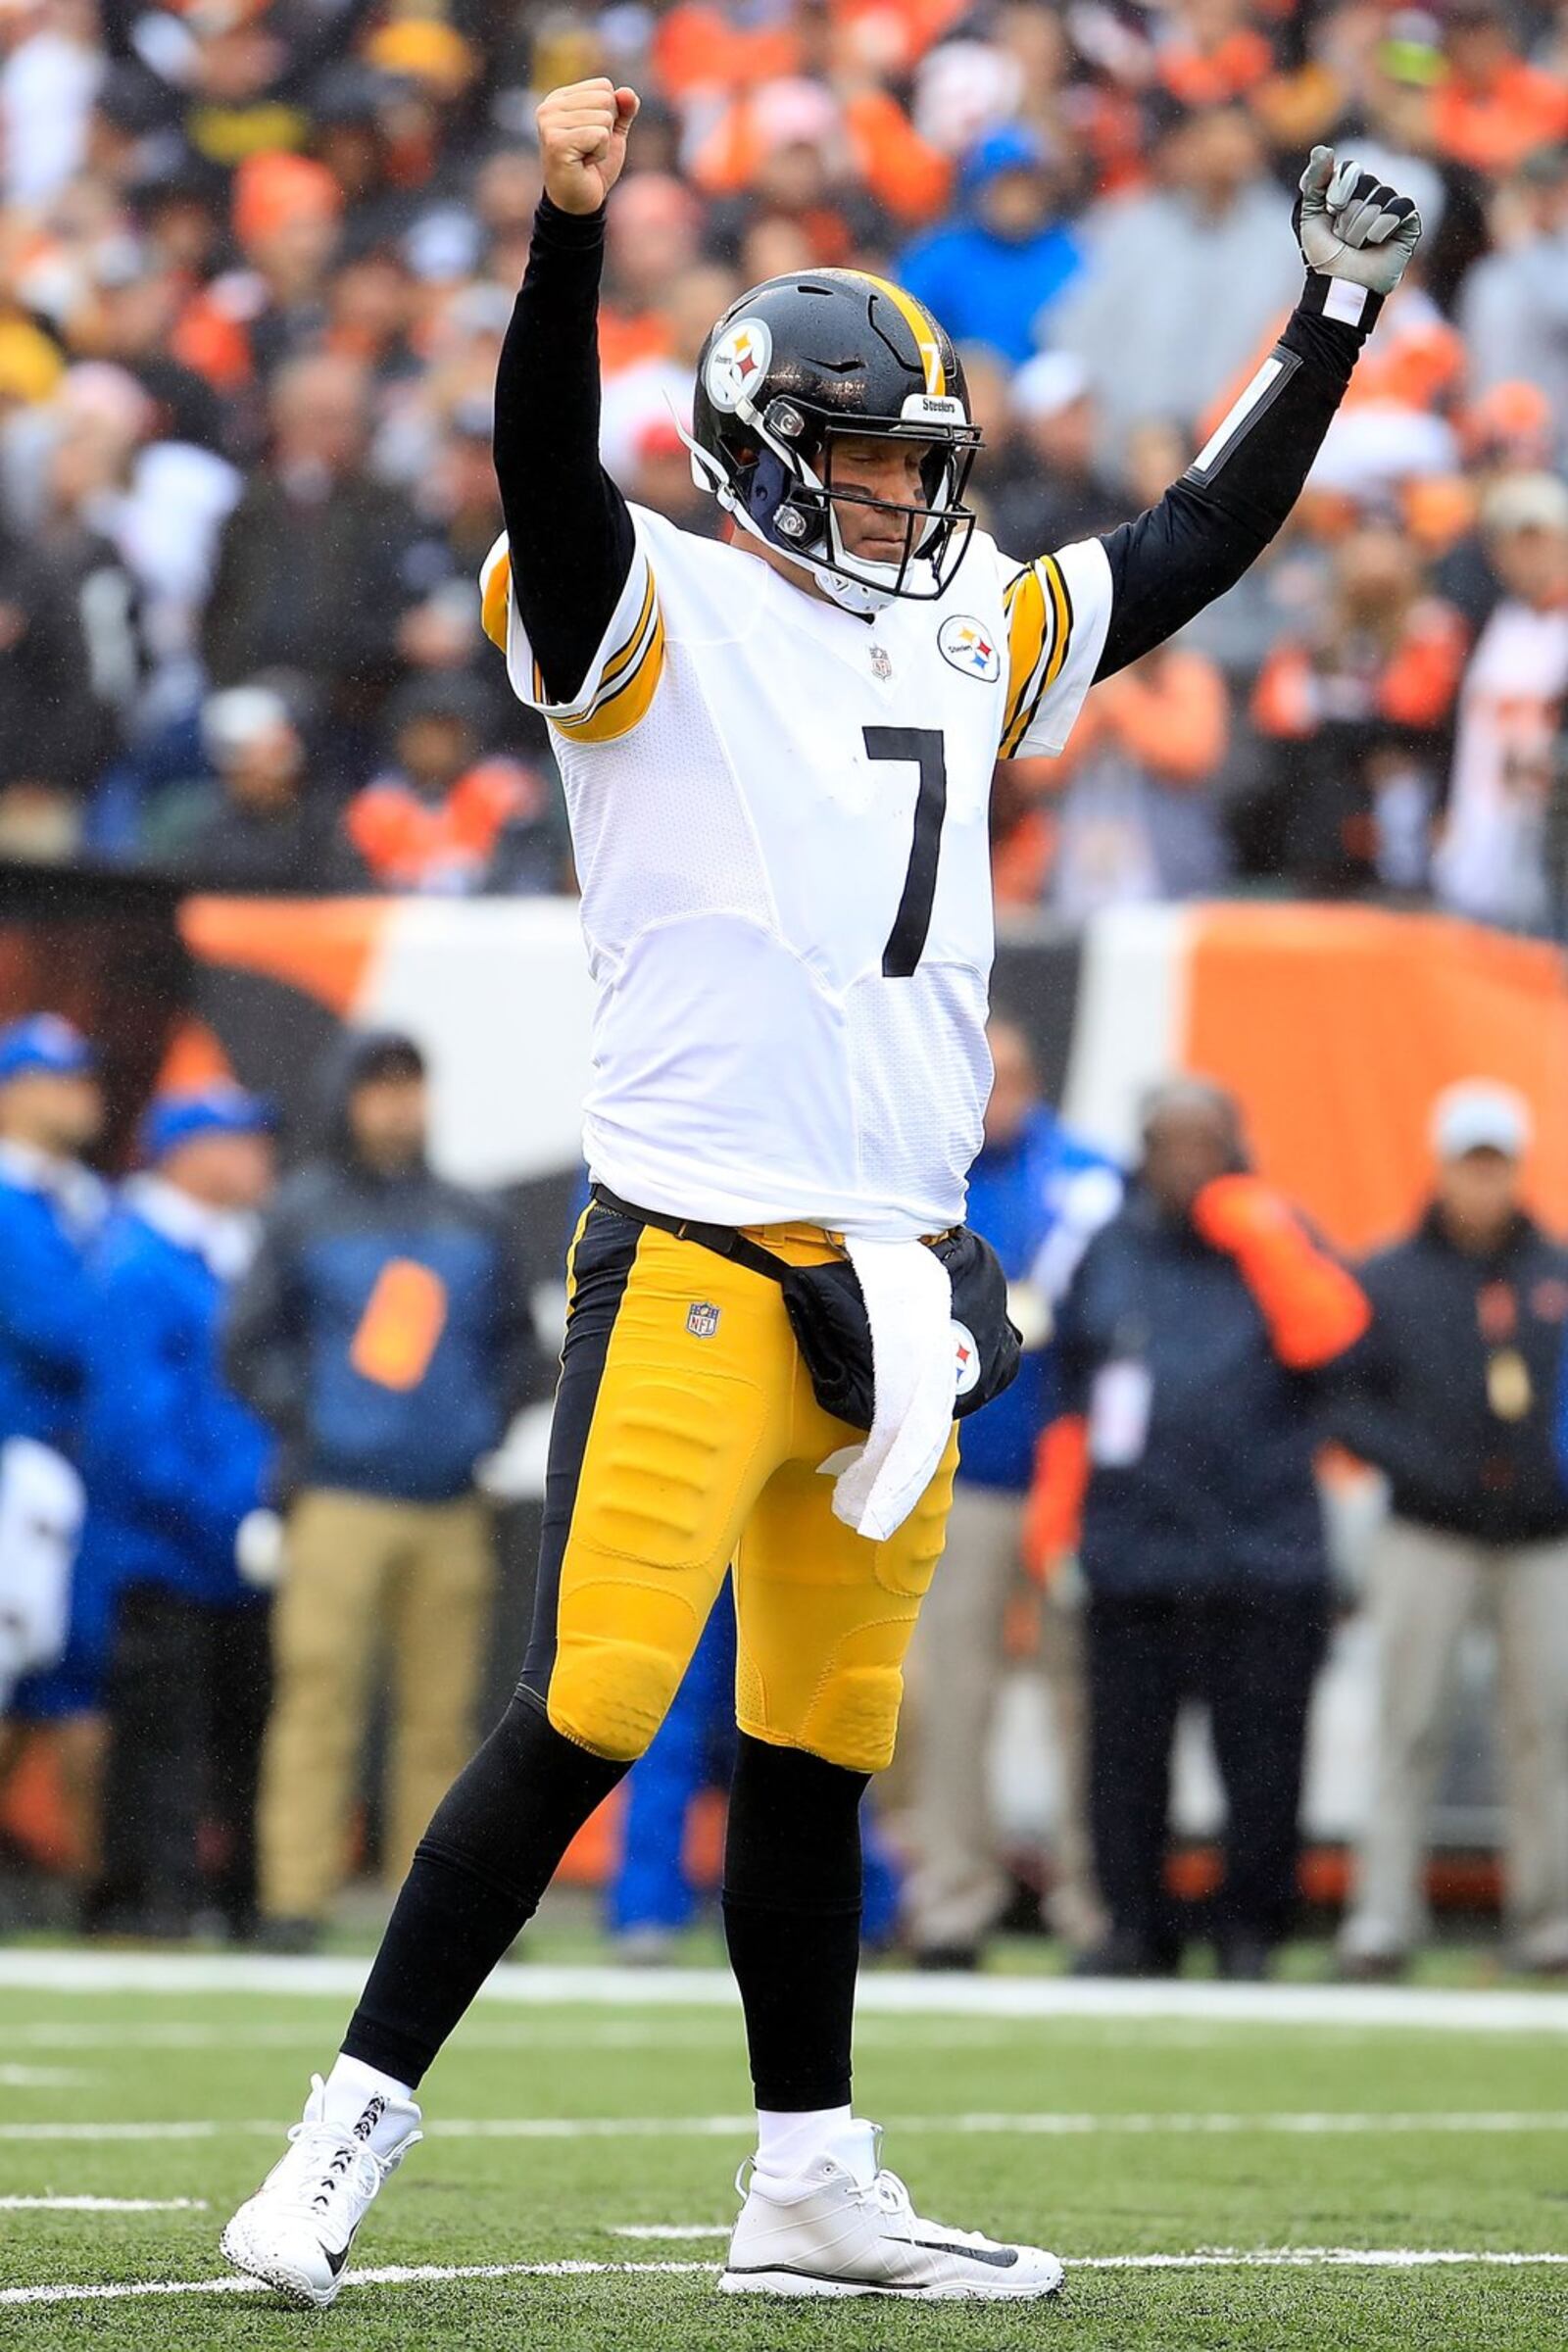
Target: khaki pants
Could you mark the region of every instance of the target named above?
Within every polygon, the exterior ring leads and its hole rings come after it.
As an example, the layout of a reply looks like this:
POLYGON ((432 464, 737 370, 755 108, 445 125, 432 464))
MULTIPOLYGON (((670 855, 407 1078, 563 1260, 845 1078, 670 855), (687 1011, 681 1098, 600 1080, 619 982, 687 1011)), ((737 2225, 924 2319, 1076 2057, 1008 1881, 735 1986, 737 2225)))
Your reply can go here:
POLYGON ((1529 1965, 1568 1959, 1568 1541, 1498 1548, 1395 1519, 1385 1528, 1373 1570, 1370 1601, 1379 1638, 1378 1765, 1373 1809, 1359 1860, 1355 1900, 1342 1936, 1342 1948, 1349 1958, 1395 1957, 1408 1951, 1426 1927, 1420 1878, 1430 1805, 1443 1754, 1457 1649, 1468 1623, 1483 1611, 1496 1629, 1499 1730, 1504 1769, 1507 1915, 1516 1956, 1529 1965))
MULTIPOLYGON (((988 1784, 990 1737, 1003 1670, 1006 1603, 1018 1581, 1023 1497, 959 1479, 955 1489, 945 1553, 921 1612, 910 1654, 916 1694, 909 1828, 916 1858, 906 1892, 911 1938, 919 1949, 975 1946, 986 1936, 1005 1900, 1008 1886, 997 1858, 988 1784)), ((1042 1611, 1041 1654, 1057 1749, 1062 1801, 1055 1834, 1055 1874, 1047 1913, 1054 1930, 1077 1944, 1095 1941, 1102 1924, 1086 1829, 1086 1716, 1079 1611, 1053 1593, 1042 1611)))
POLYGON ((393 1680, 384 1873, 390 1886, 399 1886, 434 1808, 472 1751, 473 1708, 494 1583, 488 1513, 475 1496, 438 1505, 410 1504, 323 1489, 304 1492, 290 1514, 286 1572, 273 1619, 274 1698, 265 1750, 259 1821, 262 1911, 267 1918, 318 1919, 325 1912, 344 1876, 347 1828, 370 1700, 372 1674, 384 1644, 393 1680))

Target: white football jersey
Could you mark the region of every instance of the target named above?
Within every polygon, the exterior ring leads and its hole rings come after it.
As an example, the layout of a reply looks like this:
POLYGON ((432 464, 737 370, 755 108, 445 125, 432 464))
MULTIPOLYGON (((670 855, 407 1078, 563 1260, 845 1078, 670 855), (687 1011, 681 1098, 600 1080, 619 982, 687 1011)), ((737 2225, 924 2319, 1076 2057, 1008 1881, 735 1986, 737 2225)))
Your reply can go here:
POLYGON ((583 689, 569 706, 549 703, 512 595, 504 538, 484 569, 485 627, 506 650, 514 690, 549 719, 564 779, 598 1001, 583 1142, 593 1174, 639 1206, 728 1225, 803 1220, 868 1239, 909 1239, 959 1223, 992 1074, 984 1035, 994 940, 988 812, 997 757, 1060 752, 1099 663, 1110 613, 1110 567, 1098 540, 1020 566, 978 530, 944 594, 931 602, 897 601, 870 622, 802 591, 745 549, 695 538, 654 513, 634 508, 637 556, 583 689))

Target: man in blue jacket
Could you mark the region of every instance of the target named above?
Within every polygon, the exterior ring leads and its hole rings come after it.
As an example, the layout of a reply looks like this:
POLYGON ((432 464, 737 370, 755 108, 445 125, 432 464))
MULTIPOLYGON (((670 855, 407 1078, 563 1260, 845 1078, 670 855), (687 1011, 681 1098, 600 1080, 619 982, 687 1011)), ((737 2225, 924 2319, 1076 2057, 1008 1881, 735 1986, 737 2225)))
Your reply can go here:
POLYGON ((1307 1711, 1327 1629, 1329 1579, 1313 1454, 1325 1432, 1321 1375, 1362 1336, 1370 1311, 1356 1282, 1326 1252, 1287 1201, 1248 1169, 1238 1108, 1228 1094, 1197 1079, 1160 1087, 1145 1106, 1143 1158, 1124 1206, 1086 1249, 1057 1318, 1061 1417, 1053 1436, 1077 1434, 1076 1459, 1062 1443, 1042 1451, 1042 1476, 1083 1487, 1080 1559, 1088 1590, 1091 1811, 1096 1871, 1112 1926, 1083 1973, 1166 1973, 1178 1966, 1181 1936, 1163 1886, 1172 1741, 1183 1699, 1203 1701, 1226 1797, 1225 1875, 1213 1918, 1221 1972, 1240 1979, 1264 1976, 1293 1910, 1307 1711))
POLYGON ((350 1042, 330 1148, 282 1187, 229 1321, 225 1359, 235 1387, 280 1436, 290 1498, 284 1577, 274 1620, 275 1701, 265 1752, 260 1821, 263 1936, 273 1948, 310 1948, 343 1877, 349 1814, 371 1695, 371 1668, 385 1638, 393 1681, 388 1811, 382 1861, 390 1885, 400 1884, 432 1811, 467 1756, 493 1581, 488 1513, 474 1486, 476 1462, 497 1446, 527 1392, 535 1353, 533 1328, 504 1217, 492 1200, 438 1178, 427 1165, 425 1063, 416 1043, 402 1034, 374 1032, 350 1042))
POLYGON ((1340 1936, 1342 1972, 1362 1979, 1399 1975, 1428 1926, 1423 1862, 1434 1785, 1445 1755, 1459 1648, 1471 1623, 1490 1621, 1496 1639, 1498 1741, 1502 1763, 1506 1923, 1512 1966, 1553 1976, 1568 1972, 1568 1438, 1561 1368, 1568 1312, 1568 1250, 1525 1210, 1524 1172, 1533 1134, 1529 1104, 1510 1088, 1475 1078, 1446 1089, 1432 1107, 1433 1192, 1415 1230, 1370 1260, 1360 1273, 1374 1314, 1370 1332, 1346 1366, 1334 1409, 1335 1436, 1389 1479, 1390 1508, 1370 1569, 1368 1602, 1378 1638, 1377 1762, 1351 1904, 1340 1936))
POLYGON ((934 229, 905 252, 896 270, 901 282, 942 321, 956 344, 989 345, 1016 368, 1044 342, 1043 316, 1079 273, 1083 259, 1073 232, 1057 218, 1048 149, 1038 132, 1014 123, 990 133, 967 158, 959 183, 965 217, 934 229))
POLYGON ((249 1578, 266 1546, 272 1446, 267 1429, 227 1387, 220 1367, 220 1333, 227 1298, 256 1249, 256 1216, 273 1177, 270 1108, 233 1085, 158 1097, 142 1125, 143 1173, 129 1179, 94 1260, 80 1446, 90 1504, 77 1580, 84 1605, 110 1629, 100 1878, 89 1902, 88 1925, 102 1932, 184 1936, 209 1898, 236 1940, 255 1930, 255 1788, 270 1688, 266 1598, 249 1578), (205 1822, 218 1851, 208 1885, 198 1864, 198 1837, 205 1822))
MULTIPOLYGON (((989 1738, 1004 1668, 1004 1624, 1009 1598, 1021 1586, 1021 1531, 1038 1435, 1053 1411, 1052 1312, 1091 1236, 1120 1203, 1122 1178, 1109 1161, 1066 1131, 1044 1100, 1029 1041, 1015 1023, 997 1017, 987 1028, 994 1071, 981 1152, 969 1174, 969 1223, 996 1248, 1010 1282, 1010 1307, 1027 1343, 1019 1376, 1009 1391, 965 1423, 946 1551, 916 1631, 912 1666, 918 1695, 914 1734, 914 1866, 905 1895, 909 1937, 922 1966, 971 1969, 1006 1898, 1007 1883, 996 1850, 987 1774, 989 1738)), ((1101 1926, 1085 1829, 1082 1675, 1077 1612, 1063 1604, 1058 1584, 1042 1617, 1042 1657, 1051 1696, 1058 1774, 1051 1923, 1074 1945, 1092 1942, 1101 1926)))
POLYGON ((13 1629, 11 1662, 0 1663, 0 1787, 26 1750, 41 1743, 51 1748, 78 1855, 91 1864, 100 1730, 97 1714, 101 1657, 77 1612, 64 1657, 58 1655, 82 1501, 74 1463, 89 1305, 86 1257, 106 1214, 108 1195, 80 1158, 98 1133, 103 1111, 91 1049, 74 1027, 57 1015, 41 1013, 0 1028, 0 1610, 13 1629), (41 1667, 11 1686, 12 1673, 34 1659, 41 1667))

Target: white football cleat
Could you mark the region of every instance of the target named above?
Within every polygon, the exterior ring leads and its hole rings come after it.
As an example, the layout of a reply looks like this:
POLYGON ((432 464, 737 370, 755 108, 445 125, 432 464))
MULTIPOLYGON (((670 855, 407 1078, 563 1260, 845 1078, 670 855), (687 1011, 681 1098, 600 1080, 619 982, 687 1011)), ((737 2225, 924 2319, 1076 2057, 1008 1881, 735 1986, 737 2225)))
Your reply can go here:
POLYGON ((1064 2280, 1063 2266, 1055 2256, 1038 2248, 1006 2244, 917 2217, 902 2180, 876 2166, 878 2131, 865 2124, 865 2161, 852 2168, 826 2153, 796 2180, 782 2180, 753 2170, 718 2287, 723 2293, 824 2297, 882 2295, 916 2301, 1042 2298, 1057 2292, 1064 2280))
POLYGON ((275 2288, 292 2303, 322 2310, 335 2301, 353 2238, 379 2189, 420 2137, 420 2109, 411 2101, 370 2098, 355 2124, 346 2130, 325 2120, 325 2091, 321 2078, 316 2076, 303 2120, 289 2131, 289 2147, 254 2195, 241 2206, 221 2233, 220 2252, 239 2271, 275 2288))

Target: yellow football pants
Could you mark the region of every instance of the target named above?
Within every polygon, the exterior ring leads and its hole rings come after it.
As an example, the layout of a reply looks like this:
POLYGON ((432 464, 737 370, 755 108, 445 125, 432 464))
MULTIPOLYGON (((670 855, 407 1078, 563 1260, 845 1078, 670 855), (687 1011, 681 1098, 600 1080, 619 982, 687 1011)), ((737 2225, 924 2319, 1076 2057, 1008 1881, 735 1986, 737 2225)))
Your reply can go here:
MULTIPOLYGON (((877 1771, 893 1756, 906 1649, 942 1548, 957 1454, 956 1432, 923 1499, 890 1541, 876 1544, 854 1534, 830 1509, 837 1457, 863 1438, 818 1405, 775 1282, 695 1244, 594 1203, 579 1226, 569 1261, 569 1317, 552 1436, 534 1635, 522 1680, 565 1737, 606 1759, 635 1760, 652 1740, 678 1687, 727 1568, 733 1566, 738 1634, 736 1716, 742 1730, 769 1743, 802 1748, 848 1769, 877 1771)), ((818 1228, 757 1228, 753 1238, 795 1264, 821 1263, 841 1253, 818 1228)))

